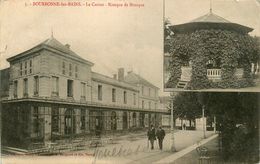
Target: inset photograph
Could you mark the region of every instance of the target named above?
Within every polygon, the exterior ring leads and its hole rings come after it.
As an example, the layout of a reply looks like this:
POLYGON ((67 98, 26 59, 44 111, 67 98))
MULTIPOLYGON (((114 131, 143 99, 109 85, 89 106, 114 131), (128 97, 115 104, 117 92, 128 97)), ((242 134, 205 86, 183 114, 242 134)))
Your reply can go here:
POLYGON ((260 92, 260 71, 259 67, 260 61, 260 17, 259 12, 260 6, 258 1, 216 1, 196 0, 189 1, 173 0, 165 0, 164 39, 164 91, 222 91, 256 92, 260 92))

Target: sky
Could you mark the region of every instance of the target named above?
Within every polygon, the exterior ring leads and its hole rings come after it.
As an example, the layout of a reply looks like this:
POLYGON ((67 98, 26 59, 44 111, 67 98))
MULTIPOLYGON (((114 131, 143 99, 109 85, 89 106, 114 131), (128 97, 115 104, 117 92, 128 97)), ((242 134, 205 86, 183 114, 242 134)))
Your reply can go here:
MULTIPOLYGON (((26 6, 25 3, 29 4, 35 0, 0 0, 0 69, 10 67, 6 59, 19 53, 29 49, 38 44, 51 37, 52 30, 55 38, 64 44, 70 44, 72 50, 85 59, 94 63, 92 70, 105 75, 111 76, 116 73, 118 68, 124 67, 126 71, 134 71, 155 85, 160 88, 160 95, 167 95, 163 90, 163 0, 74 0, 83 2, 118 3, 135 3, 144 4, 144 7, 139 8, 133 7, 88 7, 84 6, 78 7, 69 7, 26 6)), ((218 15, 233 22, 242 24, 257 29, 251 34, 260 36, 260 17, 259 4, 254 0, 212 0, 213 12, 218 15)), ((165 16, 170 19, 172 24, 178 24, 187 22, 200 16, 206 14, 209 10, 209 0, 165 0, 165 16)), ((37 0, 39 2, 44 0, 37 0)))

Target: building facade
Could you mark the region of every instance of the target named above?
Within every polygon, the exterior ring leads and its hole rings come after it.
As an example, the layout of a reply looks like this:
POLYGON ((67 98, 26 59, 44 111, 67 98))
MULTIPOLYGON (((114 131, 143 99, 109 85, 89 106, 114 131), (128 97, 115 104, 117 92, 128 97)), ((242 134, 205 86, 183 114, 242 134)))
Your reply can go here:
POLYGON ((152 124, 157 126, 161 125, 161 115, 167 111, 160 110, 157 106, 159 100, 158 95, 158 88, 136 74, 132 72, 125 76, 123 67, 118 70, 118 76, 110 77, 91 71, 94 64, 82 58, 72 51, 67 43, 65 46, 53 37, 24 52, 7 59, 10 64, 10 68, 1 71, 1 76, 6 77, 1 79, 1 92, 2 114, 2 141, 7 144, 11 144, 29 143, 35 140, 46 141, 59 138, 83 135, 98 131, 106 132, 120 130, 136 129, 148 127, 152 124), (141 78, 143 81, 136 81, 136 77, 141 78))

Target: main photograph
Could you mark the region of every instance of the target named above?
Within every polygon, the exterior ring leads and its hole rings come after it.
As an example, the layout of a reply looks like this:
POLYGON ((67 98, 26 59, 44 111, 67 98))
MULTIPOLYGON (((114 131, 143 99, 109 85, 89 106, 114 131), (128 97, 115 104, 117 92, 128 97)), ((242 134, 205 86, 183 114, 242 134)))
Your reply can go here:
POLYGON ((164 40, 164 85, 165 91, 223 91, 260 92, 260 86, 259 78, 260 34, 259 2, 247 0, 243 1, 219 1, 215 0, 209 1, 202 0, 198 1, 182 1, 176 0, 172 1, 165 0, 164 40))

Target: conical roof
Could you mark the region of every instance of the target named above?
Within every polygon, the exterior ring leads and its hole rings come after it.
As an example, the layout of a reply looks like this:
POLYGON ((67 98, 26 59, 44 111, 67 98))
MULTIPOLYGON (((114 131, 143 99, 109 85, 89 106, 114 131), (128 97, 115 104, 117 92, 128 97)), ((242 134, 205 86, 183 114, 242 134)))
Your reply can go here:
POLYGON ((219 29, 235 31, 241 33, 247 33, 252 31, 253 29, 249 27, 245 26, 235 23, 233 23, 215 14, 211 11, 210 12, 191 21, 187 23, 170 26, 170 29, 175 33, 183 33, 195 31, 201 29, 219 29))

